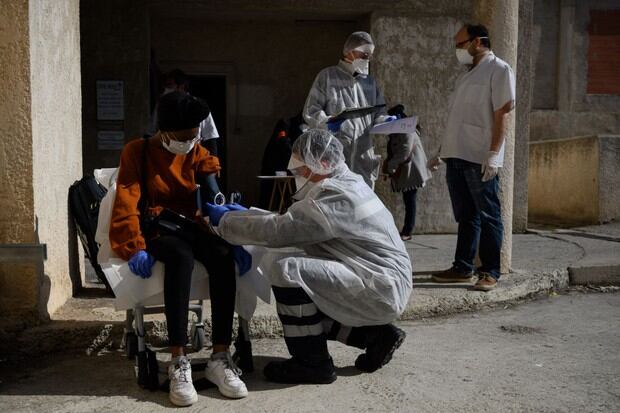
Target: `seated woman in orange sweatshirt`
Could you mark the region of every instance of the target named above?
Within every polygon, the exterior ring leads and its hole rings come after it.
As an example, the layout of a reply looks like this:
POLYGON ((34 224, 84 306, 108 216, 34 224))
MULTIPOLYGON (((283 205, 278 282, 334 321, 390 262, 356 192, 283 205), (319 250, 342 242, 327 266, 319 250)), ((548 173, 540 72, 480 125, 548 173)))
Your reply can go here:
POLYGON ((181 406, 190 405, 197 401, 197 394, 192 382, 190 362, 183 354, 187 339, 188 314, 191 279, 195 259, 204 264, 209 274, 213 332, 212 336, 213 352, 205 372, 207 379, 216 384, 223 395, 233 398, 245 397, 248 390, 239 377, 240 373, 231 358, 228 348, 231 342, 236 290, 235 267, 232 247, 220 238, 208 232, 197 222, 182 234, 168 231, 153 223, 153 219, 167 209, 190 218, 195 218, 197 212, 196 197, 196 184, 220 170, 219 160, 199 144, 198 126, 210 114, 206 102, 182 92, 173 92, 162 97, 158 108, 159 131, 147 140, 137 139, 130 142, 123 148, 117 182, 117 193, 113 208, 110 230, 111 247, 118 256, 129 261, 130 269, 137 275, 147 279, 151 274, 151 268, 157 259, 165 265, 164 288, 165 312, 173 361, 169 368, 171 403, 181 406))

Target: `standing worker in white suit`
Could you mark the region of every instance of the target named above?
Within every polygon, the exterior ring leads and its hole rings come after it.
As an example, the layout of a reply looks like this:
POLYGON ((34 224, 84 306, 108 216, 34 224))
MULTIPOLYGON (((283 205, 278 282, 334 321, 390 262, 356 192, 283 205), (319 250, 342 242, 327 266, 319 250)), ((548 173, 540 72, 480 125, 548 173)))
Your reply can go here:
POLYGON ((384 110, 354 118, 332 122, 327 122, 333 117, 345 110, 386 104, 375 79, 369 75, 369 62, 372 57, 375 47, 370 34, 363 32, 353 32, 344 43, 342 58, 337 65, 325 68, 317 76, 308 95, 303 112, 304 121, 312 128, 327 129, 334 134, 343 145, 345 161, 352 171, 361 175, 366 183, 372 187, 379 174, 380 164, 379 157, 375 155, 370 130, 375 124, 396 119, 392 116, 387 116, 384 110))
POLYGON ((405 309, 412 287, 412 272, 410 259, 389 211, 359 175, 351 172, 344 162, 341 143, 329 131, 313 129, 301 135, 294 144, 289 169, 295 176, 299 190, 295 196, 298 200, 283 215, 256 211, 238 211, 239 206, 207 206, 207 212, 222 238, 235 245, 257 245, 269 247, 298 247, 300 252, 264 258, 261 265, 272 286, 291 359, 271 362, 265 367, 264 374, 271 381, 287 383, 332 383, 336 378, 335 369, 327 348, 327 340, 332 339, 365 350, 354 363, 360 370, 372 372, 386 364, 405 338, 405 333, 391 324, 405 309))

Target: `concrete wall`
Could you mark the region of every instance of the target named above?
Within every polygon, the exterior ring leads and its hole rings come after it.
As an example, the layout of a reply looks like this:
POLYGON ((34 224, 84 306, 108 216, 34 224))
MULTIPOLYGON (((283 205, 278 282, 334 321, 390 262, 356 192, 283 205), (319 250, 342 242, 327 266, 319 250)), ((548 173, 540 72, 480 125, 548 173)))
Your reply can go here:
POLYGON ((177 18, 167 16, 153 15, 151 23, 152 35, 151 46, 158 56, 159 65, 165 70, 178 67, 191 74, 225 73, 228 78, 228 109, 227 158, 221 161, 227 164, 229 188, 241 190, 247 202, 258 200, 258 195, 260 164, 266 144, 278 119, 292 117, 302 110, 308 92, 317 73, 323 68, 337 63, 346 37, 353 31, 368 28, 356 21, 324 22, 317 21, 305 22, 273 17, 247 21, 224 20, 207 15, 192 18, 185 16, 177 18))
POLYGON ((531 130, 530 139, 534 141, 549 139, 557 139, 582 135, 611 134, 620 132, 620 95, 597 95, 587 94, 587 83, 588 29, 590 10, 620 10, 620 3, 612 0, 561 0, 555 1, 535 0, 535 41, 531 49, 536 53, 536 89, 530 126, 531 130), (554 74, 552 62, 557 55, 558 63, 554 74), (557 38, 559 42, 550 42, 546 37, 557 38), (552 105, 547 102, 554 95, 556 100, 552 105), (553 110, 538 110, 550 108, 553 110))
POLYGON ((119 166, 120 150, 97 150, 97 130, 119 130, 124 132, 126 141, 136 137, 140 137, 146 132, 149 116, 149 58, 150 54, 149 35, 150 31, 148 2, 139 0, 126 1, 122 0, 81 0, 80 30, 82 58, 81 62, 82 82, 83 168, 85 173, 91 173, 95 168, 119 166), (97 121, 96 82, 97 80, 122 80, 124 84, 124 111, 125 119, 121 121, 97 121))
MULTIPOLYGON (((312 2, 293 2, 283 5, 279 2, 210 2, 190 1, 172 9, 166 1, 148 3, 137 1, 125 4, 82 0, 82 48, 83 54, 85 171, 100 166, 112 166, 118 163, 118 151, 96 151, 96 133, 94 81, 106 77, 126 80, 125 93, 135 95, 136 105, 126 105, 126 121, 137 126, 131 130, 125 126, 127 140, 141 134, 147 123, 147 58, 143 52, 153 49, 162 70, 178 67, 195 74, 222 73, 229 77, 228 147, 229 187, 242 190, 248 203, 254 201, 258 194, 258 183, 254 177, 258 173, 264 146, 278 117, 291 117, 301 109, 316 73, 322 68, 337 63, 345 37, 353 30, 371 30, 377 44, 377 57, 371 65, 371 70, 383 88, 389 103, 403 102, 412 113, 421 114, 428 153, 437 150, 445 121, 448 96, 461 69, 453 54, 453 36, 463 22, 469 19, 470 2, 456 4, 450 1, 408 1, 387 7, 386 3, 374 1, 312 2), (137 31, 147 24, 152 37, 146 41, 137 31), (394 20, 380 12, 383 8, 394 11, 394 20), (111 30, 102 34, 102 22, 110 22, 111 30), (128 61, 128 55, 137 58, 130 64, 119 64, 128 61), (376 13, 372 22, 367 21, 371 13, 376 13), (399 20, 395 14, 410 16, 399 20)), ((420 194, 417 231, 422 232, 449 232, 455 229, 443 169, 420 194)), ((387 185, 379 183, 377 190, 395 215, 398 225, 402 225, 403 205, 399 195, 390 193, 387 185)), ((385 152, 385 140, 376 142, 377 151, 385 152)))
MULTIPOLYGON (((34 204, 32 174, 31 105, 30 82, 28 0, 0 2, 0 83, 0 171, 0 244, 35 243, 34 204)), ((36 287, 38 282, 34 266, 27 264, 14 265, 0 263, 0 324, 10 324, 15 321, 31 322, 38 319, 36 287)))
POLYGON ((37 225, 37 236, 40 242, 47 244, 48 259, 45 263, 45 276, 39 288, 41 304, 51 314, 71 296, 73 287, 69 273, 80 271, 76 265, 75 234, 69 233, 70 221, 67 204, 67 188, 82 175, 80 43, 79 22, 79 0, 30 0, 29 10, 32 113, 32 144, 34 149, 32 154, 35 221, 37 225))
MULTIPOLYGON (((453 15, 439 16, 405 16, 375 13, 372 19, 372 34, 378 46, 370 69, 382 84, 388 105, 400 103, 404 104, 408 114, 417 114, 423 129, 423 144, 428 156, 437 152, 441 141, 447 115, 448 97, 454 86, 456 78, 464 69, 460 67, 454 55, 454 35, 465 21, 469 20, 468 12, 470 4, 463 4, 461 11, 453 15)), ((456 227, 452 213, 450 200, 445 181, 445 167, 441 167, 426 187, 418 192, 416 232, 452 232, 456 227)), ((395 217, 398 227, 402 226, 404 215, 404 206, 401 193, 392 193, 388 182, 377 180, 376 191, 390 208, 395 217)), ((385 159, 387 137, 375 136, 375 146, 385 159)))
POLYGON ((557 109, 557 86, 558 64, 558 50, 560 30, 560 0, 532 0, 534 4, 531 51, 535 69, 534 87, 532 99, 532 109, 557 109))
MULTIPOLYGON (((82 0, 83 103, 85 172, 95 167, 117 165, 119 151, 97 151, 96 146, 96 130, 94 80, 106 78, 125 80, 125 93, 135 104, 125 106, 126 118, 123 126, 127 140, 140 135, 146 128, 148 117, 148 49, 155 50, 158 63, 163 71, 177 66, 193 74, 225 73, 229 78, 228 159, 223 161, 230 166, 229 187, 244 191, 246 202, 256 200, 258 184, 254 178, 258 171, 265 143, 277 119, 294 115, 301 107, 314 77, 320 69, 337 61, 343 40, 351 30, 370 29, 377 43, 376 58, 371 64, 371 70, 384 90, 389 104, 404 103, 410 112, 421 116, 426 150, 430 154, 437 150, 445 124, 448 97, 461 70, 454 55, 453 36, 462 23, 472 19, 472 1, 454 2, 446 0, 401 1, 396 4, 378 1, 343 1, 336 3, 324 0, 305 2, 186 1, 173 7, 169 1, 102 2, 82 0), (244 165, 243 174, 238 173, 238 165, 244 165), (145 39, 142 32, 151 33, 150 39, 145 39)), ((419 194, 417 232, 453 232, 455 228, 443 168, 419 194)), ((526 225, 527 186, 525 181, 527 168, 527 131, 524 127, 517 140, 525 142, 515 156, 519 170, 516 174, 515 192, 516 230, 523 230, 526 225)), ((398 225, 402 225, 403 207, 399 194, 392 194, 387 183, 378 182, 377 191, 395 215, 398 225)), ((376 140, 376 150, 385 155, 385 138, 376 140)), ((528 79, 526 75, 519 80, 521 85, 528 79)))
POLYGON ((67 190, 70 184, 81 175, 80 92, 79 49, 79 9, 77 0, 48 1, 32 0, 0 3, 0 94, 0 163, 0 243, 17 244, 47 244, 48 260, 44 263, 0 264, 0 325, 27 325, 45 318, 62 304, 71 294, 70 267, 71 241, 67 208, 67 190))
POLYGON ((591 136, 567 139, 530 142, 529 190, 530 192, 529 203, 530 220, 537 222, 571 224, 594 224, 620 218, 620 177, 617 173, 617 169, 620 164, 620 136, 591 136))
POLYGON ((517 89, 516 104, 516 117, 514 163, 513 217, 513 233, 526 231, 528 223, 528 169, 529 153, 530 117, 534 84, 534 76, 533 57, 531 52, 533 19, 534 13, 534 0, 519 0, 518 47, 516 74, 517 89))
POLYGON ((620 175, 619 171, 620 165, 620 135, 599 135, 599 192, 601 195, 599 202, 600 209, 599 216, 599 221, 603 222, 607 222, 611 220, 620 220, 620 175))

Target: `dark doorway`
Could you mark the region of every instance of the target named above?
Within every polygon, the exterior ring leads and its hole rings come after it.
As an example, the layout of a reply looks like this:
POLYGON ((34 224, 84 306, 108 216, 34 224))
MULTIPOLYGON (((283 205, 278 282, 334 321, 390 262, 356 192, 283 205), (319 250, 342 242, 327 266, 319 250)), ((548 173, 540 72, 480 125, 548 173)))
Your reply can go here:
POLYGON ((222 75, 192 75, 188 75, 190 83, 190 88, 189 92, 193 95, 206 100, 209 106, 214 121, 220 137, 216 139, 217 145, 217 154, 222 166, 219 182, 221 191, 228 195, 227 176, 228 165, 227 158, 227 145, 226 141, 227 129, 226 94, 226 76, 222 75))

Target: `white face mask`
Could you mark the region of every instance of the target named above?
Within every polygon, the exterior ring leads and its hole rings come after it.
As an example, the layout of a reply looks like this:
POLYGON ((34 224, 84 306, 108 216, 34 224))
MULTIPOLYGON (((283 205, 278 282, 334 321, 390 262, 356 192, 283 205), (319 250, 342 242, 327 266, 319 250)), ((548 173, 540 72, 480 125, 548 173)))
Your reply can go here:
POLYGON ((359 73, 363 75, 368 75, 369 73, 369 60, 367 59, 354 59, 351 64, 355 72, 359 73))
POLYGON ((297 191, 291 196, 297 200, 301 200, 305 198, 308 193, 317 183, 311 181, 307 178, 299 176, 295 176, 295 180, 297 191))
POLYGON ((288 164, 287 169, 293 172, 297 191, 293 194, 293 198, 299 200, 303 199, 310 189, 314 186, 314 182, 309 181, 309 177, 305 177, 301 175, 296 175, 293 171, 303 166, 306 166, 305 163, 292 156, 291 157, 288 164))
POLYGON ((178 155, 186 155, 192 150, 196 143, 199 139, 199 137, 188 141, 179 141, 168 139, 168 143, 162 135, 162 143, 163 147, 173 154, 178 155))
POLYGON ((467 49, 457 48, 456 51, 456 56, 460 64, 465 65, 469 65, 473 64, 473 56, 469 54, 468 50, 467 49))

